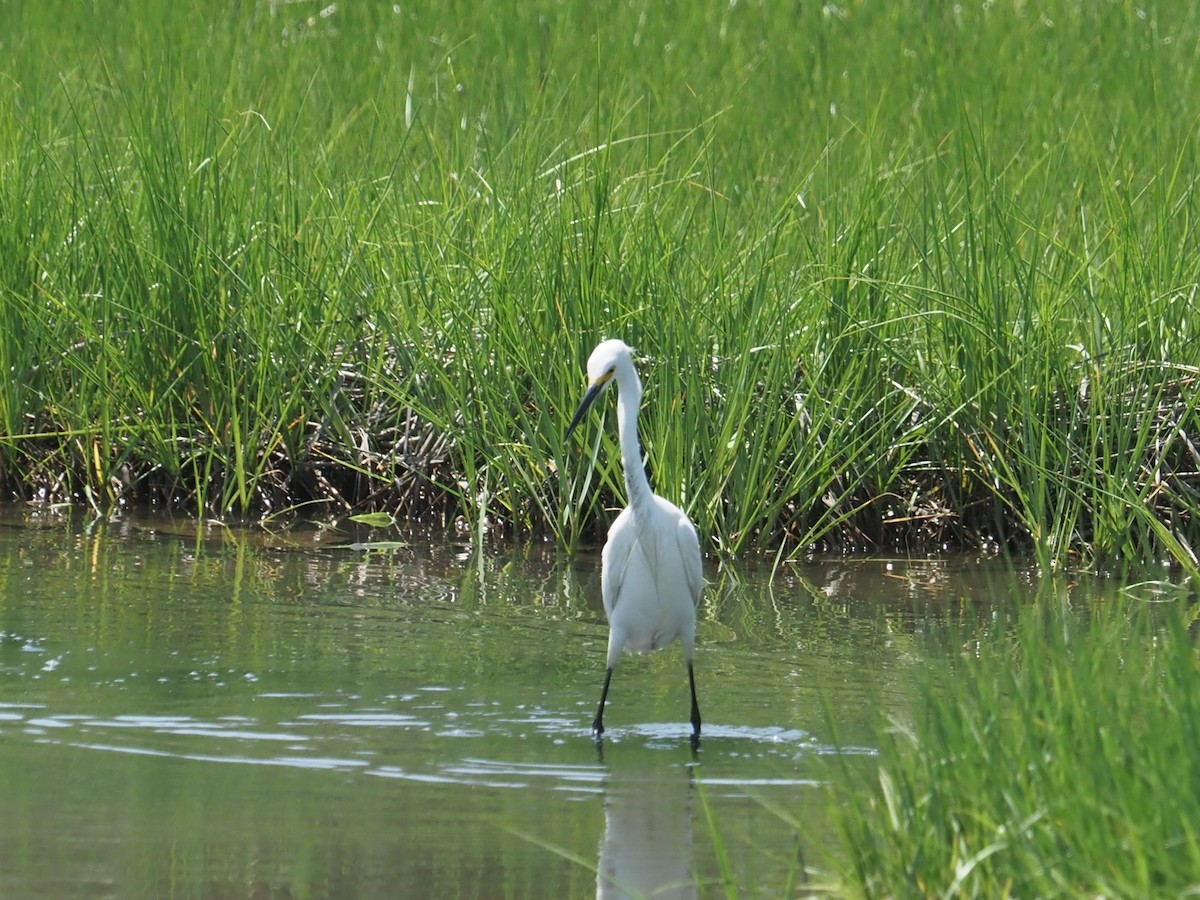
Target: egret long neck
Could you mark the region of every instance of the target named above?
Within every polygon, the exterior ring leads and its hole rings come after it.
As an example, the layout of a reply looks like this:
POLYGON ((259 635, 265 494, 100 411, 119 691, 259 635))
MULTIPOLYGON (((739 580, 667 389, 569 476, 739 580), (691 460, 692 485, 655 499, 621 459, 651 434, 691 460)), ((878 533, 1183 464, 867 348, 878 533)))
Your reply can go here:
POLYGON ((643 465, 638 434, 638 415, 642 393, 641 382, 631 366, 618 372, 617 382, 618 392, 618 426, 628 504, 634 511, 635 515, 650 508, 652 501, 652 492, 643 465))

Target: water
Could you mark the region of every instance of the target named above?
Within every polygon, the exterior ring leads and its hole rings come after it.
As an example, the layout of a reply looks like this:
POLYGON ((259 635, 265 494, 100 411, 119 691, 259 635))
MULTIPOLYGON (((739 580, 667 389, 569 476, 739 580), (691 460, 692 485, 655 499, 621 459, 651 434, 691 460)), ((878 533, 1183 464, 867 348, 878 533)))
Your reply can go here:
POLYGON ((544 547, 509 548, 484 554, 441 540, 370 549, 359 536, 316 529, 275 538, 168 520, 86 522, 75 512, 0 510, 0 883, 0 895, 15 897, 600 896, 720 894, 723 846, 731 877, 743 895, 777 895, 798 871, 825 869, 837 845, 825 783, 845 770, 866 772, 872 763, 881 710, 900 721, 915 715, 915 676, 931 656, 968 652, 972 635, 1005 625, 1004 603, 1026 589, 1021 579, 974 561, 830 561, 787 569, 769 586, 766 568, 706 566, 709 585, 698 637, 696 672, 705 725, 700 751, 690 748, 686 676, 677 646, 648 657, 626 657, 614 678, 601 749, 588 734, 602 678, 606 631, 599 603, 598 554, 566 561, 544 547))

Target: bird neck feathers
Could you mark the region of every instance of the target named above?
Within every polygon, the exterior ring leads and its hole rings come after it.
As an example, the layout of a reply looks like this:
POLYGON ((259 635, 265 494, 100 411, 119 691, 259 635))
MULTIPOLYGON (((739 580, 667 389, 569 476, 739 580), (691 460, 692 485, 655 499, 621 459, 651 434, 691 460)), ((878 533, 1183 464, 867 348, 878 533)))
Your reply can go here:
POLYGON ((649 509, 653 496, 642 460, 638 431, 638 416, 642 394, 642 386, 633 365, 618 369, 618 427, 629 506, 633 509, 635 515, 649 509))

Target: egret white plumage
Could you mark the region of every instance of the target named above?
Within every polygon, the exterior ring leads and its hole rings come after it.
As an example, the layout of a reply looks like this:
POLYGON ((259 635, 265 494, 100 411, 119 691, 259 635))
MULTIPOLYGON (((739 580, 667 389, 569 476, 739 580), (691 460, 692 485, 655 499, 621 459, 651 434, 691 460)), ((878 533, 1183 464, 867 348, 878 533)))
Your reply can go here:
POLYGON ((691 694, 691 720, 694 741, 699 739, 701 720, 696 694, 693 663, 696 611, 703 589, 701 550, 696 529, 682 509, 652 491, 641 460, 637 419, 643 390, 628 346, 619 340, 607 340, 596 346, 587 363, 589 386, 567 430, 568 439, 605 388, 615 381, 618 395, 618 427, 628 505, 612 524, 602 555, 602 600, 609 623, 607 666, 599 707, 592 728, 597 737, 604 732, 603 714, 612 676, 622 651, 646 652, 663 648, 677 639, 682 643, 691 694))

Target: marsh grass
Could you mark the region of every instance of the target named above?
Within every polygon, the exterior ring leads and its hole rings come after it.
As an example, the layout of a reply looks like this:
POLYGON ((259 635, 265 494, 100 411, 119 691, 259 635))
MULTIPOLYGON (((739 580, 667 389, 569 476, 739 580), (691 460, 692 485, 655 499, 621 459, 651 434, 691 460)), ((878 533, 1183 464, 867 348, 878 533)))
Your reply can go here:
POLYGON ((295 508, 330 517, 376 509, 481 530, 551 535, 570 547, 599 533, 623 491, 610 421, 569 446, 561 439, 593 343, 617 334, 639 349, 647 394, 642 433, 654 484, 689 508, 712 547, 726 553, 882 547, 1032 549, 1046 568, 1168 558, 1194 572, 1198 533, 1197 278, 1193 64, 1200 24, 1171 10, 1057 0, 1034 13, 1014 4, 717 4, 680 15, 635 4, 510 4, 486 23, 463 8, 268 2, 232 6, 214 1, 182 7, 144 2, 112 10, 77 4, 11 4, 0 84, 0 481, 7 495, 50 502, 158 503, 210 515, 277 518, 295 508))
POLYGON ((1195 892, 1200 861, 1200 822, 1194 804, 1179 801, 1200 789, 1200 769, 1191 750, 1196 739, 1200 677, 1193 641, 1194 610, 1174 600, 1158 605, 1145 585, 1120 602, 1086 611, 1071 608, 1066 591, 1042 590, 1038 603, 1018 613, 1015 625, 965 650, 961 658, 930 671, 922 686, 923 710, 913 722, 894 722, 881 750, 881 764, 869 786, 849 772, 838 807, 846 848, 847 893, 857 896, 1180 896, 1195 892))

